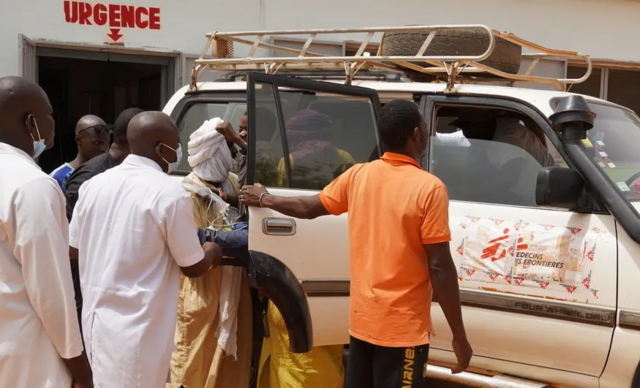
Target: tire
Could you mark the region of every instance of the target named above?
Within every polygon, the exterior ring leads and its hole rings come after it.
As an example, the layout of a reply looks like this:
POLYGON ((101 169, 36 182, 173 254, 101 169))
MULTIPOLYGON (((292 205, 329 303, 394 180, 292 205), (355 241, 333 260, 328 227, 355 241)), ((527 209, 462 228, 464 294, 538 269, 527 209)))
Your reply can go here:
MULTIPOLYGON (((433 56, 479 55, 485 52, 489 44, 489 38, 484 30, 465 30, 458 29, 452 30, 438 31, 424 55, 433 56)), ((412 56, 416 54, 429 34, 428 30, 415 32, 389 32, 384 35, 381 44, 381 55, 386 56, 412 56)), ((506 40, 496 37, 494 50, 489 58, 479 63, 510 74, 517 74, 520 68, 522 47, 506 40)), ((409 71, 406 74, 415 79, 412 75, 417 75, 417 77, 424 78, 425 74, 409 71)), ((494 76, 486 73, 482 73, 475 76, 494 76)), ((431 79, 436 78, 431 75, 431 79)))

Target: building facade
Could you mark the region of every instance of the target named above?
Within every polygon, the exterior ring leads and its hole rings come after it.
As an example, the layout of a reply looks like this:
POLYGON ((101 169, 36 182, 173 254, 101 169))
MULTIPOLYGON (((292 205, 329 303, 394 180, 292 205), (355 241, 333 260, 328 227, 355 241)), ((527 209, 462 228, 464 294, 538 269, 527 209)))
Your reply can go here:
MULTIPOLYGON (((179 2, 163 0, 142 0, 107 3, 64 0, 54 0, 5 1, 0 18, 0 48, 4 58, 0 63, 0 76, 19 75, 35 80, 46 89, 54 106, 57 128, 56 151, 46 153, 40 162, 46 170, 73 156, 75 149, 73 128, 78 118, 87 113, 97 114, 112 123, 119 111, 132 105, 145 109, 160 109, 176 89, 189 82, 191 67, 205 45, 205 32, 221 31, 396 26, 414 24, 483 24, 498 30, 511 32, 523 38, 547 47, 582 52, 592 57, 596 66, 588 82, 572 86, 570 90, 607 99, 640 112, 640 30, 637 26, 637 17, 640 13, 640 2, 627 0, 459 0, 455 2, 428 0, 403 0, 399 2, 354 0, 350 1, 328 0, 321 2, 285 0, 238 0, 231 2, 216 0, 187 0, 179 2)), ((540 75, 579 77, 585 69, 564 61, 545 60, 537 68, 540 75)), ((359 38, 345 35, 313 47, 314 51, 341 54, 348 50, 344 41, 359 38)), ((246 55, 248 48, 236 46, 235 56, 246 55)), ((299 46, 303 43, 293 40, 279 44, 299 46)), ((208 72, 200 79, 212 79, 216 76, 208 72)))

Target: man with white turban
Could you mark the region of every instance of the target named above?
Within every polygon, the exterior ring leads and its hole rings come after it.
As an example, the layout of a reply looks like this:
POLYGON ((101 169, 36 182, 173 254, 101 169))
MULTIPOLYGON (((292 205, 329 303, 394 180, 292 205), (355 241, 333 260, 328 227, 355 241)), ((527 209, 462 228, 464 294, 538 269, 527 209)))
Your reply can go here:
MULTIPOLYGON (((251 372, 252 319, 250 290, 242 267, 220 266, 213 269, 205 276, 193 279, 182 276, 175 339, 176 348, 172 355, 170 382, 167 386, 172 388, 187 387, 225 388, 248 387, 251 372)), ((202 126, 191 135, 188 144, 188 160, 193 172, 183 179, 182 185, 192 196, 196 223, 203 231, 207 229, 224 251, 224 247, 246 247, 248 239, 246 223, 237 222, 239 211, 227 202, 229 197, 237 197, 239 190, 237 176, 230 172, 236 167, 225 137, 215 129, 223 121, 217 117, 204 122, 202 126)))

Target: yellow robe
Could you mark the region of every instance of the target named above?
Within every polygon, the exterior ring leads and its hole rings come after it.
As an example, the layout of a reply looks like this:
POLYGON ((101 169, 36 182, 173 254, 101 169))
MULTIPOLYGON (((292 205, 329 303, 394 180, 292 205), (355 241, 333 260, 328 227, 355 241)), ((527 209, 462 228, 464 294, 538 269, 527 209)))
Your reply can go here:
MULTIPOLYGON (((181 276, 177 322, 175 334, 175 342, 176 348, 172 355, 169 382, 166 388, 178 388, 182 385, 186 388, 229 388, 248 387, 250 380, 252 349, 252 304, 249 286, 244 275, 241 287, 241 295, 238 307, 237 346, 237 360, 225 354, 223 350, 217 346, 218 339, 215 335, 219 320, 219 289, 221 277, 221 268, 217 267, 197 279, 181 276)), ((195 220, 199 227, 208 227, 207 214, 208 200, 204 200, 192 193, 195 220)), ((214 226, 220 226, 222 219, 216 214, 209 214, 209 220, 214 219, 214 226)), ((237 193, 237 178, 230 176, 237 193)))
POLYGON ((288 333, 283 319, 277 308, 269 301, 267 317, 269 328, 270 336, 264 339, 259 372, 258 388, 342 388, 344 376, 343 355, 344 345, 335 345, 315 347, 308 353, 299 354, 290 352, 288 348, 289 342, 288 333))

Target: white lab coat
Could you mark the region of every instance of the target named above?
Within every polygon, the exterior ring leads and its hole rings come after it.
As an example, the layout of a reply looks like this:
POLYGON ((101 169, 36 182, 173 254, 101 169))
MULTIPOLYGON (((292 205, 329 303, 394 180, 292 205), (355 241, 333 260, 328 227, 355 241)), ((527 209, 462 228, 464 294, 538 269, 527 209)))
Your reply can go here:
POLYGON ((191 198, 178 182, 173 181, 153 160, 130 154, 122 164, 92 178, 81 187, 70 227, 70 245, 79 249, 79 269, 84 302, 82 313, 83 333, 96 388, 162 388, 167 380, 177 314, 180 267, 192 266, 204 258, 204 253, 198 239, 191 198))
POLYGON ((64 198, 58 184, 41 170, 29 155, 7 144, 0 143, 0 385, 15 388, 67 388, 71 386, 71 377, 63 362, 63 358, 68 359, 80 356, 83 349, 77 320, 68 251, 67 223, 64 198))

